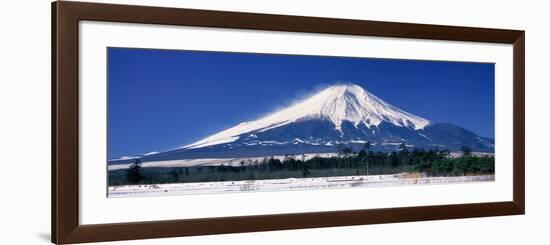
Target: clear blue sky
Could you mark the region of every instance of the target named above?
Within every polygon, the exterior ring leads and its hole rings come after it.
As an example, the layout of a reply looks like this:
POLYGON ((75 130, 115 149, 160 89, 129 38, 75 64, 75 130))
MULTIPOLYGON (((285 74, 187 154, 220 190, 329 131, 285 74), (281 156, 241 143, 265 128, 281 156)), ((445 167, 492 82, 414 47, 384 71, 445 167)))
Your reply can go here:
POLYGON ((387 102, 404 110, 435 122, 446 122, 456 124, 485 137, 494 137, 494 64, 477 63, 403 60, 333 57, 187 51, 114 48, 108 48, 108 157, 133 156, 153 151, 162 151, 175 148, 195 141, 241 122, 254 119, 292 102, 325 86, 340 82, 351 82, 359 85, 387 102))

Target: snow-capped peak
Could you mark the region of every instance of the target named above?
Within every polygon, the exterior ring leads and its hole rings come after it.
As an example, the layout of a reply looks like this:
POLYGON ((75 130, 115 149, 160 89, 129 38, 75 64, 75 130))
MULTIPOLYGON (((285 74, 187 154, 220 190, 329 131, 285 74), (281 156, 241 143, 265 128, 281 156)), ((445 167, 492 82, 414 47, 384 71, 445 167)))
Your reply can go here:
POLYGON ((184 147, 185 148, 195 148, 232 142, 238 140, 240 135, 247 133, 257 132, 261 132, 288 124, 294 122, 307 119, 321 119, 330 120, 334 125, 337 130, 341 129, 342 122, 347 121, 352 123, 356 126, 363 124, 368 127, 377 126, 383 122, 387 122, 402 127, 406 127, 414 129, 421 129, 430 124, 430 121, 401 110, 387 103, 355 84, 337 84, 329 87, 305 99, 286 108, 254 121, 245 122, 184 147))

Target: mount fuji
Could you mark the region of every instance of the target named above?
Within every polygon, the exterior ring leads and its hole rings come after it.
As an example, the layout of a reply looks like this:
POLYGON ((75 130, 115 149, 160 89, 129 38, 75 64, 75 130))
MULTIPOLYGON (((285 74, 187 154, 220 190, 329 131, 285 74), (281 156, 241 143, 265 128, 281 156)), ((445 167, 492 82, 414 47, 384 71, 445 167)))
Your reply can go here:
POLYGON ((411 114, 391 105, 355 84, 337 84, 329 87, 295 104, 254 121, 244 122, 193 143, 174 150, 142 156, 142 161, 155 161, 183 159, 248 157, 255 157, 294 154, 337 152, 343 145, 356 150, 361 149, 366 142, 370 142, 373 150, 386 151, 396 150, 403 141, 410 148, 459 150, 463 146, 468 146, 475 151, 486 152, 494 152, 494 140, 478 136, 474 133, 459 126, 447 123, 434 123, 427 119, 411 114))

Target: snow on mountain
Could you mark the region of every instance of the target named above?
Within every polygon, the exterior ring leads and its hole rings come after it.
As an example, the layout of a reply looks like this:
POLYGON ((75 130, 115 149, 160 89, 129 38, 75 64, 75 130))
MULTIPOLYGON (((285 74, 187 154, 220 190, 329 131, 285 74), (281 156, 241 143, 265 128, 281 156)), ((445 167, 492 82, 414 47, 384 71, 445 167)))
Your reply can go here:
POLYGON ((143 154, 143 156, 146 156, 158 154, 160 152, 154 151, 150 152, 148 152, 143 154))
MULTIPOLYGON (((458 152, 463 146, 467 146, 478 152, 494 152, 494 139, 481 137, 472 132, 457 125, 446 123, 436 123, 400 110, 354 84, 341 84, 329 87, 295 104, 257 120, 241 123, 189 145, 173 150, 152 154, 143 155, 138 157, 144 162, 184 160, 195 159, 229 158, 233 159, 275 156, 338 153, 344 145, 357 151, 363 148, 366 142, 370 142, 373 151, 397 151, 402 142, 406 142, 406 147, 420 149, 444 149, 458 152)), ((134 159, 110 159, 109 164, 130 164, 134 159)))
MULTIPOLYGON (((356 128, 362 124, 368 128, 377 127, 382 123, 389 123, 396 126, 417 130, 422 129, 432 123, 428 120, 401 110, 391 105, 370 93, 359 86, 354 84, 338 84, 327 88, 302 101, 298 102, 291 106, 254 121, 244 122, 191 144, 183 147, 183 149, 191 149, 233 142, 237 141, 241 135, 253 132, 262 132, 296 122, 305 120, 316 119, 321 119, 330 121, 336 130, 342 132, 342 124, 345 122, 351 122, 356 128)), ((251 133, 249 137, 255 136, 251 133)))

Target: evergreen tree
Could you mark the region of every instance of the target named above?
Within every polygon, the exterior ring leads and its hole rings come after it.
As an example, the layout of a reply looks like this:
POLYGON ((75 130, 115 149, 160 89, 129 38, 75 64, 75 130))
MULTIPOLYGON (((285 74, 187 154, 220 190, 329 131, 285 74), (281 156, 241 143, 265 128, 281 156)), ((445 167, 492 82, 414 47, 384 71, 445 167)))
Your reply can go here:
POLYGON ((369 143, 367 140, 367 143, 365 143, 362 150, 358 153, 357 158, 359 162, 358 167, 359 169, 364 170, 365 174, 368 175, 368 170, 370 158, 369 155, 372 155, 372 151, 370 151, 371 147, 370 141, 369 143))
POLYGON ((367 143, 365 143, 364 148, 367 152, 366 163, 366 172, 367 176, 368 174, 369 167, 372 162, 374 162, 374 152, 371 150, 372 146, 370 142, 371 141, 367 141, 367 143))
POLYGON ((126 174, 126 177, 129 182, 133 184, 139 183, 144 177, 141 173, 141 161, 140 159, 136 159, 132 165, 131 165, 126 174))
POLYGON ((412 160, 409 156, 409 151, 406 145, 406 142, 403 141, 399 146, 399 150, 398 155, 400 164, 412 164, 412 160))
POLYGON ((395 167, 399 166, 400 160, 399 162, 399 157, 398 157, 396 152, 391 152, 389 155, 388 160, 391 166, 395 168, 395 167))
POLYGON ((173 181, 174 182, 178 182, 180 178, 180 172, 176 171, 177 170, 173 170, 171 171, 170 172, 171 177, 172 175, 173 181))
POLYGON ((303 177, 307 177, 311 174, 310 173, 309 167, 307 162, 302 162, 302 175, 303 177))
POLYGON ((366 153, 365 149, 361 149, 363 150, 360 150, 357 156, 358 160, 362 161, 366 160, 367 156, 367 151, 366 153))

